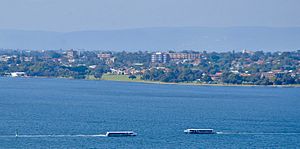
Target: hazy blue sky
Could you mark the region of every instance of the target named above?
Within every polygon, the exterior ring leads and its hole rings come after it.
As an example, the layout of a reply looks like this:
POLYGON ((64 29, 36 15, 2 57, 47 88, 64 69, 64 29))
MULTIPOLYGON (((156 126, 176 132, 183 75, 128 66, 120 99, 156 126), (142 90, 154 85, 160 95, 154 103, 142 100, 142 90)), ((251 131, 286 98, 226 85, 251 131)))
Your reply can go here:
POLYGON ((0 29, 13 29, 36 30, 67 31, 90 30, 99 30, 129 28, 152 27, 198 26, 226 27, 231 26, 257 26, 280 27, 300 27, 300 0, 0 0, 0 29))

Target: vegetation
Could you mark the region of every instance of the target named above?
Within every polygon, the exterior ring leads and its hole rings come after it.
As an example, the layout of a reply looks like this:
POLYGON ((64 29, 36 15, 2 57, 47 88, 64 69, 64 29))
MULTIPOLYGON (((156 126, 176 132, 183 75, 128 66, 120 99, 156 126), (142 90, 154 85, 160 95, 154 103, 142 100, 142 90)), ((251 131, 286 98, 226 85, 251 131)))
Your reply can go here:
POLYGON ((184 62, 175 64, 171 62, 163 66, 166 68, 153 68, 147 71, 143 74, 142 79, 151 81, 174 82, 197 82, 213 84, 239 84, 262 85, 277 85, 300 84, 300 51, 294 52, 279 52, 271 53, 269 52, 265 53, 261 51, 253 52, 249 53, 245 52, 237 52, 239 53, 233 52, 218 53, 214 52, 211 53, 203 52, 200 63, 195 65, 193 62, 184 62))
MULTIPOLYGON (((79 79, 98 79, 109 80, 132 81, 155 81, 181 83, 179 82, 192 83, 221 84, 237 84, 260 85, 279 85, 300 84, 300 50, 289 52, 266 52, 258 51, 254 52, 250 51, 236 52, 235 51, 218 53, 214 52, 207 52, 185 51, 179 52, 186 54, 190 53, 199 55, 201 56, 189 59, 168 59, 167 63, 163 63, 159 62, 155 63, 151 62, 151 53, 147 52, 112 52, 108 51, 104 52, 94 51, 75 51, 71 50, 65 51, 33 51, 11 50, 0 50, 0 76, 9 76, 14 72, 24 72, 27 76, 48 77, 61 77, 79 79)), ((175 53, 173 50, 167 53, 175 53)))
POLYGON ((134 76, 137 78, 133 78, 129 77, 132 75, 119 75, 109 74, 105 74, 102 76, 102 80, 107 80, 120 81, 124 81, 133 82, 131 81, 137 82, 142 81, 141 78, 141 76, 134 76))

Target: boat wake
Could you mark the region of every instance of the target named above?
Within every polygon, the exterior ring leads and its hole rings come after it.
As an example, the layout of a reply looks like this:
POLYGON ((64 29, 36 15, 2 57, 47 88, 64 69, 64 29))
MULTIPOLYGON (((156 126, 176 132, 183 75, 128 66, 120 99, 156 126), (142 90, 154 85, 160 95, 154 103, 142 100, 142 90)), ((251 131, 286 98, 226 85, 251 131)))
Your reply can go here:
POLYGON ((300 133, 298 132, 279 132, 281 133, 273 132, 216 132, 216 134, 227 135, 300 135, 300 133))
POLYGON ((0 138, 57 138, 72 137, 105 137, 107 136, 103 134, 91 135, 77 134, 79 135, 16 135, 18 136, 14 135, 0 135, 0 138))

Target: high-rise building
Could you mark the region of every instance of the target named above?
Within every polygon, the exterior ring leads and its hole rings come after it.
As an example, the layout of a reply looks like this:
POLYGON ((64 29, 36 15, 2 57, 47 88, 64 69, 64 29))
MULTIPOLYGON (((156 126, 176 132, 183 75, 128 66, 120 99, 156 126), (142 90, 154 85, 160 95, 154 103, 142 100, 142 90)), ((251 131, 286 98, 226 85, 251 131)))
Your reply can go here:
POLYGON ((154 63, 167 63, 169 59, 169 55, 167 53, 157 52, 155 54, 154 52, 151 56, 151 62, 154 63))
POLYGON ((73 59, 77 58, 78 54, 76 50, 75 52, 73 49, 71 49, 66 52, 68 60, 69 59, 73 59))

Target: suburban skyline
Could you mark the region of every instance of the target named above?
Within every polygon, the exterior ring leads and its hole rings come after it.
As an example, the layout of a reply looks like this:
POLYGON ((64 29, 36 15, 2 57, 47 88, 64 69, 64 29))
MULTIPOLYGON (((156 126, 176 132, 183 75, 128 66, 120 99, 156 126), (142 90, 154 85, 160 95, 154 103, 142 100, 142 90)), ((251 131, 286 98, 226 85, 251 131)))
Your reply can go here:
POLYGON ((1 20, 0 29, 36 30, 65 32, 89 30, 107 30, 136 28, 159 27, 184 27, 188 26, 201 27, 227 27, 246 26, 253 27, 257 26, 270 27, 300 27, 300 13, 297 13, 300 7, 300 2, 296 0, 279 0, 275 1, 269 0, 244 0, 246 1, 234 0, 223 1, 221 0, 190 0, 174 2, 170 0, 161 1, 157 0, 148 1, 142 0, 128 0, 124 1, 120 0, 109 1, 99 0, 77 1, 66 0, 62 1, 56 0, 1 0, 0 5, 0 18, 1 20))

